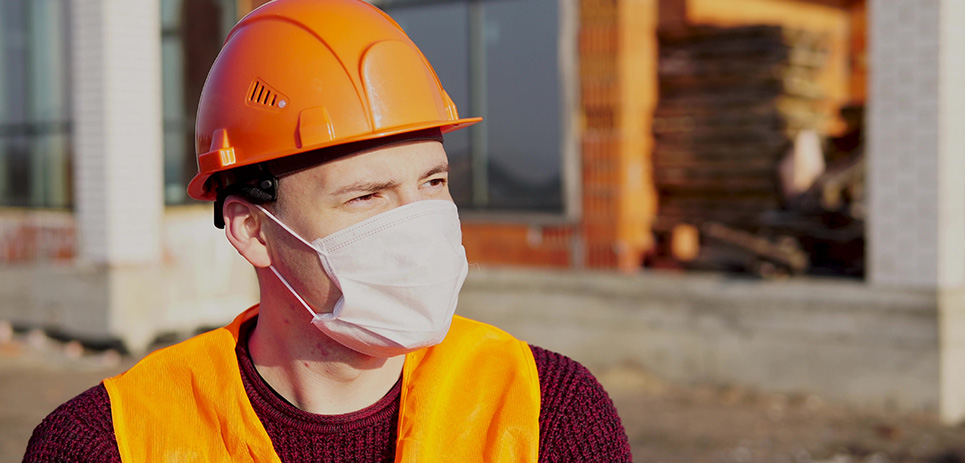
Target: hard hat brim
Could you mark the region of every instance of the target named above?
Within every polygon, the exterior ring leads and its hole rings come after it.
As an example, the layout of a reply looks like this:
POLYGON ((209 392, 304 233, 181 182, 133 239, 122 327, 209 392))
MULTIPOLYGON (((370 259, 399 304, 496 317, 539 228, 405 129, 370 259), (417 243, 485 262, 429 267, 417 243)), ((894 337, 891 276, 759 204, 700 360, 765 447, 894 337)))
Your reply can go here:
MULTIPOLYGON (((257 164, 309 151, 337 146, 362 141, 370 140, 433 128, 440 128, 443 134, 470 126, 481 121, 483 117, 472 117, 453 120, 437 121, 400 126, 387 130, 362 134, 354 137, 342 138, 331 142, 302 147, 282 152, 274 152, 262 153, 256 156, 245 156, 243 161, 231 166, 233 168, 257 164)), ((209 188, 208 181, 213 173, 203 173, 199 172, 190 182, 187 189, 189 196, 196 200, 207 201, 214 201, 218 195, 209 188)))

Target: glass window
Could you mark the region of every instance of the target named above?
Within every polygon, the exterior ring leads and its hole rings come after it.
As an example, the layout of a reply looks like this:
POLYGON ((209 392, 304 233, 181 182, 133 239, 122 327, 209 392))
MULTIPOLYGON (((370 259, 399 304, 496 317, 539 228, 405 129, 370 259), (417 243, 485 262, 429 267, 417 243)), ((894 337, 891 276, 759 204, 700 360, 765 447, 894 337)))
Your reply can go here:
POLYGON ((487 143, 489 207, 495 209, 562 210, 561 167, 560 89, 558 55, 558 14, 557 0, 499 0, 483 2, 485 54, 485 90, 488 139, 487 143))
POLYGON ((0 3, 0 205, 7 206, 67 208, 72 204, 70 165, 70 114, 68 85, 69 65, 67 0, 7 0, 0 3))
POLYGON ((485 121, 469 129, 447 134, 445 143, 452 167, 452 193, 460 207, 479 210, 563 212, 562 171, 561 88, 559 66, 559 0, 449 0, 443 1, 395 0, 381 2, 380 6, 396 19, 428 58, 462 115, 483 116, 485 121))
POLYGON ((191 201, 186 192, 187 184, 197 171, 194 143, 194 131, 196 115, 201 92, 207 73, 220 50, 225 37, 237 18, 236 0, 162 0, 161 5, 164 162, 165 201, 169 204, 178 204, 191 201))
MULTIPOLYGON (((405 31, 418 31, 418 37, 427 38, 416 42, 421 50, 434 65, 434 69, 450 97, 460 111, 460 116, 474 115, 470 111, 470 87, 469 38, 466 27, 468 23, 469 13, 468 2, 434 3, 416 8, 401 8, 391 10, 391 14, 405 31), (446 66, 435 66, 436 61, 446 62, 446 66), (432 40, 435 38, 445 38, 445 40, 432 40)), ((470 148, 471 142, 470 129, 453 132, 445 136, 445 145, 450 163, 450 177, 451 193, 455 201, 460 204, 472 204, 472 182, 470 148)))

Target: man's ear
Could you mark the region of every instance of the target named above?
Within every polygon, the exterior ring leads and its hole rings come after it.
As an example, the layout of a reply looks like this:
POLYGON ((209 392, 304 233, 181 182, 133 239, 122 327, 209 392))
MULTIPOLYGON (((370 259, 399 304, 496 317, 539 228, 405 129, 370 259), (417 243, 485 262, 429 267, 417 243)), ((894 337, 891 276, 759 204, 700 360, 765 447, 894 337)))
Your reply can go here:
POLYGON ((238 196, 228 196, 224 202, 222 210, 225 223, 225 233, 228 240, 245 259, 255 267, 264 268, 270 265, 271 261, 261 228, 262 222, 257 214, 258 208, 251 203, 238 196))

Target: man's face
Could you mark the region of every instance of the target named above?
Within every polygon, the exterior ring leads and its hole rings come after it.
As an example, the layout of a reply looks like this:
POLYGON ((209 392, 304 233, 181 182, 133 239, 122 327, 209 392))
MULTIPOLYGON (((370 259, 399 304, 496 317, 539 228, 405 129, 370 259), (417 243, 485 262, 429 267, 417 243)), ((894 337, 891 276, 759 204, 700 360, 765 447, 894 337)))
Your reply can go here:
MULTIPOLYGON (((280 220, 309 242, 328 235, 381 213, 412 202, 431 199, 452 200, 448 185, 448 160, 441 143, 434 141, 417 141, 376 149, 336 159, 280 179, 278 200, 272 210, 280 220)), ((316 311, 330 310, 340 295, 322 270, 317 254, 266 218, 262 221, 272 263, 316 311)))

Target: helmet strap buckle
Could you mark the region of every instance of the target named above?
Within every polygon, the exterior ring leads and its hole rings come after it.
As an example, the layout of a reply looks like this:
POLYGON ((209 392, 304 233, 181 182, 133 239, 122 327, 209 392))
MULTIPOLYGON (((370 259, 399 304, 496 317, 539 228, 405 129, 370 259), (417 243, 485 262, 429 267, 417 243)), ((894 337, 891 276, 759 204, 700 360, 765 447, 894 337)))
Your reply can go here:
POLYGON ((260 169, 260 175, 256 178, 254 182, 241 182, 232 184, 222 189, 218 194, 214 204, 214 223, 217 228, 222 229, 225 227, 225 223, 223 213, 223 208, 224 202, 228 196, 235 195, 241 196, 246 200, 253 204, 260 205, 276 201, 279 180, 263 169, 260 169))

